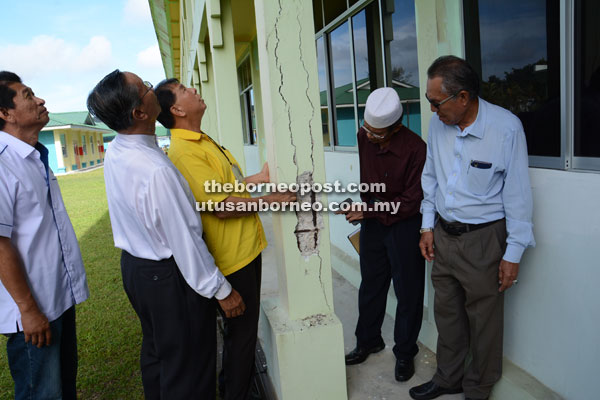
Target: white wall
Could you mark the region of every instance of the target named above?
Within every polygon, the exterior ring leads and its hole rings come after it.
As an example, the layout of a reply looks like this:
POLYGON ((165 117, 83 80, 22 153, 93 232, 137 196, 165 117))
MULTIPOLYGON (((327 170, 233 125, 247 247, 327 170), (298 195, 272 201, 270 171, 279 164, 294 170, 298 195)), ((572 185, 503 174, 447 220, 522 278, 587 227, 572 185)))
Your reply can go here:
POLYGON ((518 286, 507 291, 505 308, 505 356, 565 398, 586 400, 598 397, 595 374, 600 357, 600 292, 597 287, 600 281, 600 174, 549 170, 530 168, 534 203, 534 234, 538 246, 525 252, 520 269, 518 286))
MULTIPOLYGON (((351 233, 359 227, 348 223, 343 215, 336 215, 331 212, 329 216, 330 232, 330 239, 332 247, 332 266, 341 273, 355 285, 356 279, 360 279, 360 275, 356 276, 352 279, 340 270, 340 256, 344 256, 346 262, 358 272, 358 256, 346 236, 351 233), (339 254, 340 249, 344 254, 339 254)), ((360 183, 360 174, 358 153, 354 152, 337 152, 325 151, 325 163, 326 177, 327 181, 332 183, 338 179, 343 187, 350 183, 360 183)), ((360 197, 359 193, 333 193, 328 195, 328 202, 340 202, 350 197, 355 201, 360 201, 360 197)))
POLYGON ((245 168, 244 172, 245 176, 252 175, 257 173, 261 170, 262 166, 260 163, 258 146, 250 145, 244 145, 245 164, 245 168))

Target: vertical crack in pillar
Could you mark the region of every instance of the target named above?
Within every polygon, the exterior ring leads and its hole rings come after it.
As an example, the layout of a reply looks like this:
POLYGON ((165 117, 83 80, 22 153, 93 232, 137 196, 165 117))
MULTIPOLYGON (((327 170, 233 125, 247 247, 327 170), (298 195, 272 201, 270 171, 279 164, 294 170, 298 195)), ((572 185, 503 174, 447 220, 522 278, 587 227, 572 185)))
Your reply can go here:
POLYGON ((300 55, 300 61, 305 74, 306 80, 306 84, 305 95, 310 105, 311 111, 311 116, 308 122, 309 135, 311 142, 311 149, 310 153, 311 161, 311 173, 315 174, 314 173, 314 140, 312 128, 312 122, 315 116, 315 107, 309 93, 310 83, 310 75, 303 58, 304 58, 302 50, 302 24, 300 20, 301 12, 297 12, 296 17, 299 29, 298 30, 299 49, 300 55))
MULTIPOLYGON (((311 115, 308 121, 308 128, 311 145, 310 155, 311 161, 311 170, 308 174, 308 179, 312 186, 315 168, 314 153, 315 139, 313 135, 312 124, 315 117, 315 105, 310 96, 310 74, 306 66, 302 49, 302 23, 299 16, 302 15, 302 1, 296 1, 295 4, 301 8, 296 14, 296 18, 298 25, 298 42, 301 66, 305 74, 306 82, 305 95, 307 100, 310 105, 311 115)), ((323 260, 320 254, 319 249, 320 237, 323 226, 322 216, 313 210, 311 213, 312 220, 312 224, 309 232, 312 233, 312 239, 309 234, 305 239, 311 244, 309 252, 316 255, 319 259, 319 266, 318 277, 323 293, 323 297, 328 308, 331 309, 322 277, 322 272, 323 260)), ((298 222, 296 229, 296 234, 298 242, 298 246, 302 254, 302 249, 298 232, 303 224, 308 222, 309 215, 305 216, 297 212, 298 222), (305 217, 308 221, 302 221, 305 217)), ((318 201, 316 194, 312 190, 310 193, 310 202, 313 204, 318 201)), ((299 176, 298 181, 299 185, 301 180, 299 176)))
MULTIPOLYGON (((280 80, 278 90, 279 95, 284 104, 288 120, 288 129, 290 136, 290 143, 293 148, 293 162, 296 167, 296 182, 301 188, 308 183, 311 188, 314 182, 313 177, 315 168, 314 155, 315 140, 313 136, 312 122, 315 117, 315 106, 310 96, 310 74, 303 59, 302 44, 302 25, 298 11, 295 16, 298 24, 299 54, 300 62, 306 77, 306 84, 305 95, 310 105, 311 115, 308 120, 308 130, 311 143, 310 154, 311 163, 310 170, 300 174, 300 169, 297 158, 297 146, 294 140, 292 129, 292 117, 291 108, 283 92, 284 84, 284 74, 279 52, 280 40, 280 24, 283 12, 281 0, 278 0, 278 14, 275 21, 275 41, 274 50, 275 64, 278 71, 280 80)), ((311 207, 311 211, 296 211, 297 222, 294 233, 297 239, 297 245, 302 256, 306 258, 316 254, 319 259, 319 266, 318 277, 327 307, 331 309, 327 296, 324 283, 322 279, 322 268, 323 260, 319 253, 319 246, 321 238, 321 232, 324 226, 323 217, 311 207)), ((315 203, 320 202, 316 193, 312 190, 302 195, 298 194, 298 202, 303 203, 315 203)), ((296 5, 300 4, 296 1, 296 5)))
POLYGON ((279 10, 278 11, 278 15, 275 22, 275 35, 276 41, 274 50, 275 62, 277 68, 279 72, 280 79, 280 83, 278 91, 280 97, 284 103, 288 119, 288 127, 290 138, 290 142, 293 148, 293 162, 296 167, 296 175, 298 175, 299 171, 297 160, 297 147, 294 141, 292 130, 292 122, 291 109, 287 100, 283 93, 284 80, 283 67, 280 61, 279 56, 279 47, 280 43, 279 30, 279 25, 282 15, 282 9, 281 0, 279 0, 278 3, 279 10))

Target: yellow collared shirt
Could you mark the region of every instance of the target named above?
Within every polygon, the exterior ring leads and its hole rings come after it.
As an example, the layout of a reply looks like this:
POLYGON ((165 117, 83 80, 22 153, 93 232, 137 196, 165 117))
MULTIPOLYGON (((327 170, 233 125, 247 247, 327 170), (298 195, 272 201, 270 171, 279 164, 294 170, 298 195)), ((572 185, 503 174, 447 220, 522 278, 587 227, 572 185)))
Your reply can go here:
MULTIPOLYGON (((197 202, 207 202, 211 200, 215 203, 221 202, 229 196, 249 198, 250 194, 246 191, 242 193, 207 192, 205 186, 206 181, 223 184, 228 183, 235 184, 235 177, 230 162, 239 166, 232 154, 222 147, 223 152, 203 133, 199 133, 183 129, 171 129, 171 141, 168 156, 187 181, 191 188, 197 202)), ((204 230, 204 239, 217 265, 225 276, 232 274, 248 264, 267 246, 265 234, 259 217, 257 213, 241 217, 220 219, 209 211, 200 213, 204 230)))

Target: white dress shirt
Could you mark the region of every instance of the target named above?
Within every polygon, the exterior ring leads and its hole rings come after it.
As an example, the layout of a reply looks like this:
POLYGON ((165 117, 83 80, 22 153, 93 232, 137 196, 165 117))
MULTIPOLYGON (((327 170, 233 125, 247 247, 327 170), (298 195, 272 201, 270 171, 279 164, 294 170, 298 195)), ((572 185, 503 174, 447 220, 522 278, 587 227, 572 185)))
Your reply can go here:
POLYGON ((524 251, 529 246, 535 246, 532 226, 532 195, 529 177, 527 146, 521 121, 509 111, 479 98, 478 114, 474 123, 462 130, 456 125, 445 125, 435 113, 430 120, 428 139, 427 157, 421 180, 424 196, 421 207, 423 217, 422 228, 433 227, 436 212, 446 221, 479 224, 506 218, 507 246, 503 259, 518 264, 524 251))
POLYGON ((216 265, 202 238, 202 225, 200 216, 195 209, 196 203, 192 193, 186 181, 160 148, 156 144, 155 135, 134 135, 118 134, 107 149, 105 160, 105 179, 109 210, 115 246, 136 257, 157 261, 167 259, 173 256, 184 278, 190 287, 204 297, 222 299, 228 296, 231 291, 231 286, 216 265))
MULTIPOLYGON (((83 262, 77 240, 71 223, 65 208, 57 181, 50 169, 46 169, 48 150, 39 143, 34 147, 0 130, 0 236, 9 238, 20 258, 32 294, 40 310, 50 321, 54 321, 73 305, 81 303, 88 298, 89 294, 83 262)), ((0 333, 12 333, 22 330, 21 317, 18 307, 4 286, 0 282, 0 333)))

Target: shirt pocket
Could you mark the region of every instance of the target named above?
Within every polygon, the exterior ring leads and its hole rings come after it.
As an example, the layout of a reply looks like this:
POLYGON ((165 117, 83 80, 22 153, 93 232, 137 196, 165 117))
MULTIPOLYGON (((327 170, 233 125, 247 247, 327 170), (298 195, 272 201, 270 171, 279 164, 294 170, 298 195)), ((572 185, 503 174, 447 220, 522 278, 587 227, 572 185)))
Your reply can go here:
POLYGON ((469 165, 467 173, 467 187, 470 192, 477 195, 485 195, 488 191, 491 183, 491 179, 494 169, 491 162, 472 160, 469 165))

